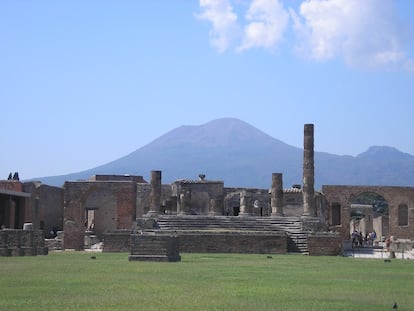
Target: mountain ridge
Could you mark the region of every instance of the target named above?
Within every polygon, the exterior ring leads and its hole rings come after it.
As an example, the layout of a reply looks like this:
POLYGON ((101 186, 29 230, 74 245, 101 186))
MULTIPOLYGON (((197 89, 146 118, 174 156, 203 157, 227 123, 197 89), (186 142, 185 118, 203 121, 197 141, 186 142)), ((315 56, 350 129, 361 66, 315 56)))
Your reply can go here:
MULTIPOLYGON (((289 145, 265 133, 245 122, 234 118, 222 118, 199 125, 186 125, 178 127, 162 135, 146 145, 122 157, 91 169, 71 174, 36 178, 46 184, 60 186, 67 180, 87 179, 95 174, 129 174, 142 175, 147 179, 151 170, 162 170, 163 183, 169 183, 175 180, 196 178, 199 173, 206 174, 206 178, 212 180, 224 180, 225 186, 236 187, 269 188, 271 183, 271 173, 276 172, 283 173, 283 180, 285 188, 293 184, 300 184, 302 179, 302 165, 303 149, 289 145)), ((381 146, 372 146, 366 151, 356 156, 341 156, 325 152, 315 152, 315 187, 317 188, 324 184, 377 185, 414 186, 414 156, 402 152, 393 147, 381 146)))

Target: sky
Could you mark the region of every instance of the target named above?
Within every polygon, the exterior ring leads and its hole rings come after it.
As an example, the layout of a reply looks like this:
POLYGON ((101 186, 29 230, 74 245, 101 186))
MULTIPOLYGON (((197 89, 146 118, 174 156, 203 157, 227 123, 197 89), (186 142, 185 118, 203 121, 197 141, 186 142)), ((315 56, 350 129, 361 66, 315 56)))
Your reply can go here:
POLYGON ((0 95, 1 111, 0 134, 0 179, 6 179, 9 173, 18 171, 21 179, 68 174, 92 168, 110 162, 130 153, 181 125, 200 125, 219 118, 229 117, 241 119, 273 137, 293 146, 303 147, 303 124, 315 123, 315 150, 341 155, 358 155, 374 145, 391 146, 414 156, 414 18, 414 2, 409 0, 250 0, 120 1, 90 0, 52 1, 4 0, 0 2, 0 95))

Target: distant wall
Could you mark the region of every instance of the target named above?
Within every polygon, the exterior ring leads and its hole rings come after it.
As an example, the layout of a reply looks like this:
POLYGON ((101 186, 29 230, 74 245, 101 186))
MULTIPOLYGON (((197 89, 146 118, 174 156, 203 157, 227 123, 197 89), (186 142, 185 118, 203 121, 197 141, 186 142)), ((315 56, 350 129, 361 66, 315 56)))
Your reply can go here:
POLYGON ((64 192, 63 188, 40 184, 33 182, 27 182, 23 184, 23 190, 31 194, 31 198, 26 201, 26 215, 25 222, 32 222, 35 229, 40 229, 44 231, 47 238, 51 238, 54 236, 49 232, 53 231, 55 232, 63 230, 63 216, 64 210, 63 206, 64 196, 64 192))
POLYGON ((11 190, 11 191, 22 192, 23 190, 22 183, 18 181, 0 180, 0 189, 11 190))
POLYGON ((92 181, 132 181, 138 183, 148 183, 144 180, 143 176, 133 175, 94 175, 89 179, 92 181))

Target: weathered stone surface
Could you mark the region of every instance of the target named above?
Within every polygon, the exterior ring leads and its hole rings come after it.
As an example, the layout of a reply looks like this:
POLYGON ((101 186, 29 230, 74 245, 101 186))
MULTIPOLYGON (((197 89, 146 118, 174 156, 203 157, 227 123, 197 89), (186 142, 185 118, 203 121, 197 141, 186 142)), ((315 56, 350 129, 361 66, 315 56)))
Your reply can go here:
POLYGON ((342 254, 342 240, 340 234, 313 234, 308 237, 308 247, 309 255, 314 256, 334 256, 342 254))
POLYGON ((196 231, 192 232, 182 231, 178 233, 180 240, 180 252, 199 253, 252 253, 275 254, 283 254, 287 252, 287 238, 286 234, 282 233, 258 232, 248 232, 238 231, 218 232, 196 231))
POLYGON ((48 250, 44 243, 44 235, 43 231, 37 230, 4 229, 6 230, 0 230, 0 256, 11 256, 46 255, 48 254, 48 250))
POLYGON ((283 199, 284 195, 283 186, 283 175, 280 173, 273 173, 272 176, 271 200, 272 217, 273 216, 283 216, 283 207, 284 203, 283 199))
POLYGON ((129 230, 118 230, 116 231, 104 233, 104 237, 103 252, 129 252, 130 250, 130 241, 131 231, 129 230))
POLYGON ((303 168, 303 216, 316 216, 314 205, 314 124, 304 124, 304 145, 303 168))
POLYGON ((131 261, 161 261, 174 262, 182 260, 179 254, 180 250, 180 241, 178 236, 169 234, 161 233, 157 234, 153 232, 148 233, 132 234, 130 238, 131 244, 131 249, 130 256, 127 258, 131 261))

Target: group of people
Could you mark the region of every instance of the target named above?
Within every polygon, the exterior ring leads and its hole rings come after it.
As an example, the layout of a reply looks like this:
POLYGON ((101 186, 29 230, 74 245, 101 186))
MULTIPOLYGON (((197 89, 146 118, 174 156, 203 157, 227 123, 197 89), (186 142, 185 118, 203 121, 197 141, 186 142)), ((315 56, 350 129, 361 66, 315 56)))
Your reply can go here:
POLYGON ((355 247, 368 247, 373 246, 375 240, 377 236, 375 230, 371 232, 367 232, 364 234, 355 230, 352 234, 352 246, 355 247))

